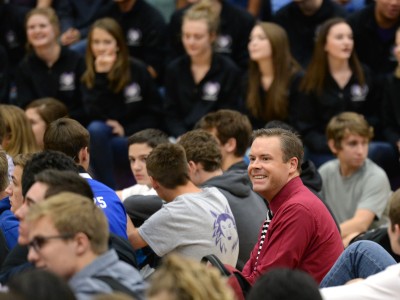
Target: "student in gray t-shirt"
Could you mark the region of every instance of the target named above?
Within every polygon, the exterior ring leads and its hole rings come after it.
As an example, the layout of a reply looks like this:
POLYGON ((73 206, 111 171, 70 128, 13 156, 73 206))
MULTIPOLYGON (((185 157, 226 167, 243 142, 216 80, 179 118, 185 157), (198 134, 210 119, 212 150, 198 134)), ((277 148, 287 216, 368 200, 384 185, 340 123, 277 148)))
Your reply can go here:
POLYGON ((214 253, 224 264, 236 265, 239 249, 239 241, 235 221, 226 198, 215 188, 198 188, 189 180, 189 172, 185 152, 182 146, 174 144, 162 144, 155 147, 146 160, 147 170, 154 188, 159 196, 167 202, 162 208, 151 216, 140 228, 136 228, 129 237, 135 248, 139 249, 148 245, 157 255, 161 257, 173 251, 200 261, 203 256, 214 253))
POLYGON ((366 231, 370 228, 381 224, 385 220, 382 216, 391 193, 390 183, 384 170, 367 158, 369 142, 373 135, 373 130, 362 115, 352 112, 344 112, 332 118, 327 127, 327 134, 328 144, 332 152, 336 155, 337 159, 329 161, 320 167, 319 171, 323 180, 323 185, 321 193, 332 210, 340 225, 342 239, 346 247, 353 237, 362 232, 366 231))

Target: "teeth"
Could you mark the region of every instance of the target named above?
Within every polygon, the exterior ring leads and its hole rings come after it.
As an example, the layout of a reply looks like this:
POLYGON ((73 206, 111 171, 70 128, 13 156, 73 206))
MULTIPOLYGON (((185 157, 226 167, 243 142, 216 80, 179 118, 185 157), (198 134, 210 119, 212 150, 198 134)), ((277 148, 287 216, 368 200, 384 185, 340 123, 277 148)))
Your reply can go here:
POLYGON ((256 179, 262 179, 266 177, 266 176, 259 175, 257 176, 252 176, 256 179))

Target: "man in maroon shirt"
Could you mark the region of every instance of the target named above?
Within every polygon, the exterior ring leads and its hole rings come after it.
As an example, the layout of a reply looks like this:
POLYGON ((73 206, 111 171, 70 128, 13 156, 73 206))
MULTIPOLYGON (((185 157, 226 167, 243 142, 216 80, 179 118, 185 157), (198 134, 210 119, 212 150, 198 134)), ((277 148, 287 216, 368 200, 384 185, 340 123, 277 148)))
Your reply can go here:
POLYGON ((257 130, 253 134, 253 141, 249 155, 250 161, 248 172, 254 190, 267 200, 271 211, 272 219, 263 225, 258 242, 254 248, 249 259, 244 268, 242 274, 252 285, 259 276, 274 267, 284 267, 294 269, 300 269, 308 273, 319 283, 332 266, 343 250, 343 246, 339 232, 330 214, 322 202, 309 190, 303 184, 299 176, 303 157, 303 147, 299 138, 293 133, 283 129, 274 128, 257 130))

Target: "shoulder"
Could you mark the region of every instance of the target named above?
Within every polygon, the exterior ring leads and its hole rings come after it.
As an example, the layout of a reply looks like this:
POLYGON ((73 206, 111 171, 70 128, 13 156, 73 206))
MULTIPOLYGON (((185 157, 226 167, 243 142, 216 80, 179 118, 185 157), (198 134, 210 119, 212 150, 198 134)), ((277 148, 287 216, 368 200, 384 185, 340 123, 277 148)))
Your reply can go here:
POLYGON ((322 175, 320 176, 324 175, 335 174, 339 172, 339 161, 338 159, 334 159, 329 161, 328 161, 319 167, 318 172, 322 175))
POLYGON ((354 25, 363 25, 363 21, 368 20, 369 20, 372 18, 374 18, 374 5, 370 5, 366 7, 349 15, 347 19, 349 23, 353 26, 354 25))
POLYGON ((378 165, 374 162, 368 158, 367 158, 365 162, 365 169, 368 175, 373 177, 375 179, 381 178, 383 180, 388 180, 386 172, 378 165))
POLYGON ((226 72, 226 71, 235 72, 240 72, 240 70, 238 66, 236 65, 232 59, 224 55, 218 54, 219 53, 214 53, 213 56, 214 62, 215 60, 215 65, 219 66, 220 70, 226 72))

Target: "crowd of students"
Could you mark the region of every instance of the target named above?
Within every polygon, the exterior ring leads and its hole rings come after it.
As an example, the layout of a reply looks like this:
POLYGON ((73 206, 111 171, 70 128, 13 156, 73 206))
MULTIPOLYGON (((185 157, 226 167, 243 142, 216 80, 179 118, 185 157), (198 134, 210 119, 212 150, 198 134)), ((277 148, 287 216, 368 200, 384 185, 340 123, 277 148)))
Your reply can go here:
MULTIPOLYGON (((182 4, 166 19, 155 6, 143 0, 105 1, 0 1, 0 143, 0 227, 0 283, 10 286, 10 295, 24 299, 24 288, 14 284, 16 279, 34 266, 47 269, 67 281, 77 299, 91 299, 101 293, 121 292, 136 299, 180 299, 197 292, 201 299, 231 299, 232 288, 239 300, 246 296, 247 288, 238 288, 234 275, 224 279, 199 264, 204 256, 212 256, 225 274, 230 270, 251 286, 250 299, 258 299, 268 284, 276 285, 278 293, 269 295, 272 300, 290 292, 297 299, 334 299, 337 290, 344 299, 347 288, 331 287, 357 277, 377 276, 356 284, 351 299, 363 298, 363 289, 370 289, 375 298, 395 299, 397 289, 380 278, 392 278, 398 266, 387 267, 398 262, 399 212, 392 191, 399 187, 400 111, 397 104, 400 71, 400 0, 377 0, 373 2, 318 0, 289 1, 277 10, 275 1, 241 1, 248 11, 229 1, 205 0, 182 4), (294 289, 278 289, 291 275, 294 289), (269 272, 277 266, 302 270, 297 273, 284 270, 269 272), (296 284, 307 284, 307 295, 296 284), (269 15, 262 12, 267 6, 271 9, 269 15), (360 272, 347 274, 350 267, 360 272)), ((37 273, 38 279, 54 275, 37 273)), ((54 286, 65 289, 61 281, 54 286)))

